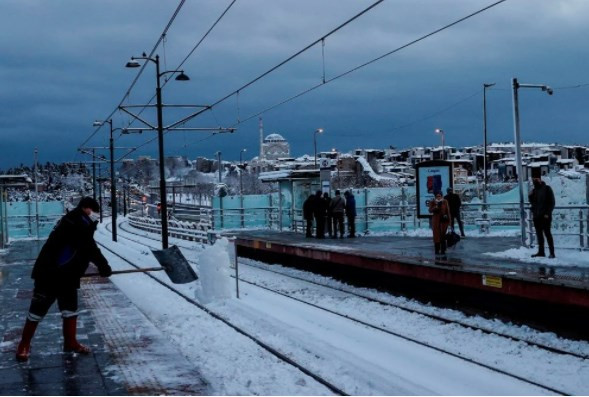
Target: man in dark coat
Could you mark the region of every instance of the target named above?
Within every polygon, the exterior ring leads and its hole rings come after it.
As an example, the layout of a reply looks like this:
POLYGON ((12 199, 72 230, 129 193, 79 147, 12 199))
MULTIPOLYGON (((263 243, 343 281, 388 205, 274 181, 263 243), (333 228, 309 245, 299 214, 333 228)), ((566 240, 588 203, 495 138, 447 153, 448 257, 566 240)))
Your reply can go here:
POLYGON ((325 223, 327 232, 330 239, 333 235, 332 218, 332 214, 330 206, 332 200, 328 192, 324 192, 323 195, 324 204, 326 209, 326 214, 325 223))
POLYGON ((447 188, 447 194, 444 198, 448 203, 450 211, 451 217, 451 228, 454 229, 454 221, 456 220, 458 224, 460 231, 461 236, 465 237, 463 222, 461 219, 460 211, 461 207, 461 200, 459 195, 453 192, 452 188, 447 188))
POLYGON ((322 194, 321 190, 316 191, 315 199, 314 214, 316 226, 316 238, 323 239, 325 234, 325 218, 327 214, 327 210, 325 202, 322 198, 322 194))
POLYGON ((330 204, 331 211, 333 220, 333 238, 337 238, 338 230, 340 234, 340 238, 344 238, 344 223, 343 221, 345 209, 345 200, 341 195, 340 190, 336 190, 335 195, 330 204))
POLYGON ((312 237, 312 233, 314 214, 315 199, 315 195, 311 194, 305 201, 303 204, 303 216, 305 220, 306 224, 306 237, 312 237))
POLYGON ((345 201, 345 211, 348 223, 348 229, 349 233, 348 237, 355 238, 355 219, 357 214, 356 209, 356 205, 355 198, 352 192, 348 190, 344 193, 345 201))
POLYGON ((544 235, 548 244, 550 253, 549 257, 554 258, 555 256, 553 239, 550 228, 551 228, 552 213, 555 206, 555 198, 552 189, 542 181, 540 177, 533 178, 534 189, 529 193, 529 199, 533 216, 533 220, 538 243, 538 252, 531 257, 545 257, 544 240, 544 235))
POLYGON ((111 268, 94 241, 93 237, 98 222, 92 218, 93 213, 99 212, 99 204, 90 197, 83 197, 75 209, 65 214, 57 224, 44 245, 35 263, 31 277, 34 279, 34 291, 26 321, 16 355, 17 360, 26 361, 30 354, 30 344, 39 322, 43 319, 52 305, 56 300, 63 319, 64 351, 85 354, 90 353, 90 349, 77 341, 76 335, 78 308, 78 301, 77 290, 80 286, 80 279, 92 261, 97 267, 101 276, 108 277, 112 274, 111 268))

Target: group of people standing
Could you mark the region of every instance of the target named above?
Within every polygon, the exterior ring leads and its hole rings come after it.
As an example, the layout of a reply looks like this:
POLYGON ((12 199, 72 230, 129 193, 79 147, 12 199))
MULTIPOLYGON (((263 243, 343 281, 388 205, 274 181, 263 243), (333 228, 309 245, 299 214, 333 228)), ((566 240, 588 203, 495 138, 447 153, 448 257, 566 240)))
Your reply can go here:
POLYGON ((355 197, 351 191, 346 191, 342 198, 340 190, 336 190, 333 199, 327 192, 323 193, 319 190, 314 194, 310 195, 305 201, 303 205, 303 216, 306 222, 306 237, 312 237, 313 225, 315 222, 316 238, 321 239, 325 238, 325 232, 331 238, 337 238, 339 233, 340 238, 344 238, 344 215, 347 219, 348 231, 348 237, 352 238, 356 237, 355 227, 356 209, 355 197))

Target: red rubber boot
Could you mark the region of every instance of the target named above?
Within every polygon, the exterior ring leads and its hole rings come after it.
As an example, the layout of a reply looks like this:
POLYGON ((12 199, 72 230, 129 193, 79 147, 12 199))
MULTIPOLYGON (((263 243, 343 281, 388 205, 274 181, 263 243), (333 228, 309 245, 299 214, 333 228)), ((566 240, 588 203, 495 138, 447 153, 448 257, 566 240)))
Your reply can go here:
POLYGON ((63 319, 64 352, 71 352, 83 354, 88 354, 91 352, 90 348, 86 346, 79 343, 76 338, 77 324, 77 317, 69 317, 63 319))
POLYGON ((31 341, 34 335, 38 325, 38 322, 27 319, 24 326, 22 336, 16 352, 16 359, 19 361, 28 361, 30 354, 30 347, 31 341))

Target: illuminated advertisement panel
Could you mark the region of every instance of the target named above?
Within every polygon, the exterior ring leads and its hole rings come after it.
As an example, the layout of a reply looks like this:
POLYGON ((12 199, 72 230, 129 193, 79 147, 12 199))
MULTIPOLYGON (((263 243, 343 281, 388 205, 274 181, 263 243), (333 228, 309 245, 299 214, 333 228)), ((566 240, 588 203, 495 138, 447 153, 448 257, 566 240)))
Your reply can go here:
POLYGON ((444 197, 448 188, 453 186, 452 173, 452 163, 445 161, 431 161, 421 163, 416 166, 416 184, 417 216, 420 218, 426 218, 432 216, 429 212, 429 202, 434 199, 436 192, 440 191, 444 197))

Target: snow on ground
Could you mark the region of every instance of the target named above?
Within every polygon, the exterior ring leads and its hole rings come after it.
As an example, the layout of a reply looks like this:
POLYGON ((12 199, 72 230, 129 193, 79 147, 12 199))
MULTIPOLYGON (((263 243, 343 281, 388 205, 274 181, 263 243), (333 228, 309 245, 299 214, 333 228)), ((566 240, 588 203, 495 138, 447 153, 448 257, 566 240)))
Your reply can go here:
MULTIPOLYGON (((589 267, 589 254, 575 250, 555 250, 556 258, 540 257, 532 258, 531 256, 537 252, 537 248, 518 247, 499 252, 489 252, 482 254, 498 258, 512 259, 532 263, 536 263, 555 266, 589 267)), ((548 250, 545 251, 548 255, 548 250)))
MULTIPOLYGON (((240 282, 241 299, 229 298, 214 299, 206 307, 221 315, 345 390, 349 394, 374 395, 390 394, 515 395, 543 395, 546 391, 398 337, 392 336, 242 282, 240 282)), ((249 340, 157 284, 144 274, 114 276, 110 278, 151 320, 160 330, 177 344, 185 356, 198 367, 216 394, 311 395, 332 394, 310 378, 266 352, 249 340)), ((404 336, 480 361, 572 394, 589 394, 589 361, 552 353, 504 338, 487 334, 457 325, 447 324, 416 314, 374 303, 247 266, 240 266, 240 273, 247 280, 280 290, 290 296, 297 297, 393 331, 404 336)), ((101 226, 97 238, 126 257, 145 266, 157 265, 147 246, 158 246, 157 242, 139 236, 128 236, 146 244, 124 241, 125 232, 119 228, 119 243, 109 242, 109 234, 101 226)), ((589 355, 588 343, 563 340, 556 336, 496 321, 471 317, 466 320, 518 334, 527 334, 554 346, 564 346, 589 355)), ((442 309, 373 291, 362 290, 362 293, 376 294, 386 299, 403 301, 407 305, 451 317, 467 317, 458 312, 442 309)), ((216 267, 227 260, 216 246, 211 250, 209 263, 201 251, 195 270, 201 277, 208 272, 202 266, 216 267)), ((192 284, 175 286, 191 298, 199 286, 192 284)), ((105 252, 114 269, 125 269, 128 265, 105 252)), ((194 260, 199 250, 196 244, 193 249, 182 248, 189 260, 194 260)), ((166 274, 158 272, 154 276, 166 281, 166 274)), ((184 247, 194 243, 176 241, 184 247)), ((256 262, 239 259, 247 265, 256 262)), ((311 277, 321 277, 298 271, 311 277)))

